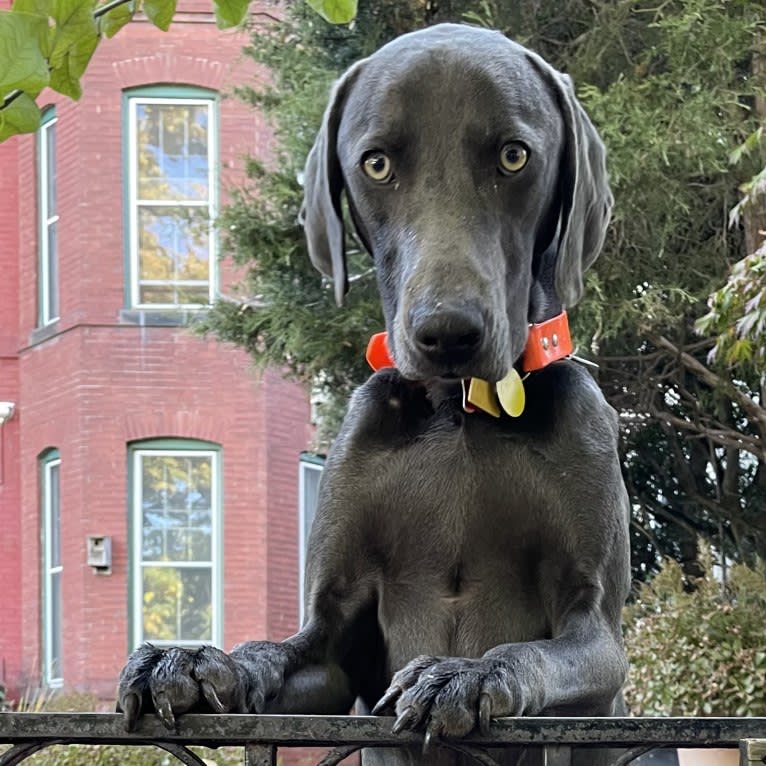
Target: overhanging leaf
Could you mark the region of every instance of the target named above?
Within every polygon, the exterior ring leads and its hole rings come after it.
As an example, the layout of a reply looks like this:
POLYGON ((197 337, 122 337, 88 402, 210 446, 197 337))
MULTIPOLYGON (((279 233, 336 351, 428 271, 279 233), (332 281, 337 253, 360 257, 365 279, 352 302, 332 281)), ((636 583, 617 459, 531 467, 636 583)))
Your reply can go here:
POLYGON ((132 20, 134 15, 134 2, 128 2, 111 9, 99 19, 100 28, 102 33, 108 38, 112 38, 118 31, 132 20))
POLYGON ((329 22, 335 24, 346 24, 351 22, 355 18, 357 11, 357 0, 307 0, 310 7, 329 22))
POLYGON ((250 0, 214 0, 215 9, 216 23, 219 29, 224 29, 238 26, 245 19, 248 9, 250 0))
POLYGON ((48 82, 48 69, 40 43, 46 38, 48 17, 14 11, 0 11, 0 97, 4 97, 15 89, 38 93, 48 82))
POLYGON ((58 66, 52 68, 50 76, 50 87, 60 93, 76 100, 80 98, 82 94, 80 79, 84 73, 98 43, 98 36, 94 35, 81 40, 71 47, 58 66))
MULTIPOLYGON (((51 12, 55 25, 50 31, 51 48, 49 58, 49 63, 52 69, 59 68, 70 51, 80 48, 90 48, 94 39, 98 40, 98 28, 93 13, 93 0, 55 0, 51 5, 51 12)), ((85 64, 94 50, 91 49, 85 64)))
POLYGON ((7 107, 0 109, 0 143, 13 135, 33 132, 38 128, 40 121, 40 111, 33 99, 27 93, 23 93, 10 103, 7 107))
POLYGON ((163 31, 168 30, 176 10, 177 0, 144 0, 143 7, 143 11, 151 23, 163 31))

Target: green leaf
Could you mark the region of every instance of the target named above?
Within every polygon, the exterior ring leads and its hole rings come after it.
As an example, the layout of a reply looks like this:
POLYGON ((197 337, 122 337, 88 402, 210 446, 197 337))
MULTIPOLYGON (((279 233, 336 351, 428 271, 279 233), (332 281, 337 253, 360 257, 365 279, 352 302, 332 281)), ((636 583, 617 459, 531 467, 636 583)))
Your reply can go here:
POLYGON ((80 79, 84 73, 98 43, 98 35, 83 39, 71 47, 64 57, 60 64, 51 70, 50 81, 50 87, 60 93, 76 100, 80 98, 82 94, 80 79))
POLYGON ((0 97, 4 97, 16 89, 36 93, 48 84, 48 69, 41 46, 47 35, 48 17, 13 11, 0 11, 0 97))
POLYGON ((50 6, 49 0, 14 0, 12 7, 13 12, 19 12, 42 16, 47 18, 49 14, 50 6))
POLYGON ((177 0, 144 0, 143 7, 143 11, 151 23, 163 31, 167 31, 175 13, 176 9, 177 0))
POLYGON ((23 93, 10 103, 7 107, 0 109, 0 143, 11 136, 18 134, 34 132, 39 126, 40 120, 40 111, 33 99, 27 93, 23 93))
POLYGON ((214 0, 215 9, 216 23, 219 29, 224 29, 238 26, 246 18, 250 0, 214 0))
POLYGON ((135 10, 133 2, 128 2, 111 9, 99 19, 101 32, 107 37, 111 38, 124 26, 130 22, 133 18, 135 10))
MULTIPOLYGON (((93 0, 53 0, 51 12, 55 25, 50 31, 51 48, 48 62, 53 70, 62 66, 64 60, 72 50, 76 51, 75 56, 80 57, 79 51, 89 49, 90 53, 87 58, 86 65, 95 47, 93 40, 98 40, 98 28, 93 13, 93 0)), ((78 78, 84 72, 84 68, 78 73, 78 78)))
POLYGON ((351 22, 355 18, 357 11, 357 0, 307 0, 310 7, 329 22, 335 24, 346 24, 351 22))

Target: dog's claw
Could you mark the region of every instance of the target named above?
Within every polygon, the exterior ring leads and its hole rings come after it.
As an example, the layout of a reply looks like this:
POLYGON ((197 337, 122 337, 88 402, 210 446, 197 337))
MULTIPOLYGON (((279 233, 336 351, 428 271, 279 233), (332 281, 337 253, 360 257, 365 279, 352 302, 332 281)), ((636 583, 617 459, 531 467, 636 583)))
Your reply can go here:
POLYGON ((174 731, 176 730, 176 722, 171 704, 167 697, 164 694, 156 699, 155 700, 155 707, 158 715, 167 729, 174 731))
POLYGON ((390 707, 393 703, 400 695, 402 691, 400 687, 391 687, 376 704, 371 711, 373 715, 381 715, 383 711, 390 707))
POLYGON ((408 707, 398 717, 393 725, 392 730, 393 733, 397 734, 412 724, 418 719, 418 715, 414 708, 408 707))
POLYGON ((491 715, 491 699, 489 695, 485 693, 480 695, 479 704, 479 728, 482 734, 485 735, 489 734, 491 715))
POLYGON ((216 714, 217 713, 223 713, 227 710, 220 700, 213 685, 207 681, 201 681, 200 686, 205 699, 216 714))
POLYGON ((130 693, 125 696, 123 700, 124 714, 124 727, 126 732, 131 732, 135 729, 140 712, 141 706, 141 699, 139 695, 135 693, 130 693))

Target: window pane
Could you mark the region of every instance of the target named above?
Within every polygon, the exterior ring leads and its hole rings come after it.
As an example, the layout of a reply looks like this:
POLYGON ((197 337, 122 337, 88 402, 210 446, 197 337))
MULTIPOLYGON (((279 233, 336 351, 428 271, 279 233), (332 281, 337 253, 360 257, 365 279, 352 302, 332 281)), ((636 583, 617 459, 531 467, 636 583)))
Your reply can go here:
POLYGON ((57 249, 57 220, 47 225, 47 251, 46 255, 47 261, 46 266, 47 272, 46 276, 47 280, 47 304, 46 308, 47 314, 46 319, 50 320, 58 317, 59 310, 58 303, 57 249))
POLYGON ((139 303, 144 304, 168 304, 177 305, 175 288, 172 286, 141 286, 139 293, 139 303))
POLYGON ((48 628, 49 640, 49 658, 48 679, 54 679, 63 677, 61 665, 62 651, 61 641, 62 631, 62 609, 61 586, 61 571, 50 574, 49 581, 50 615, 50 624, 48 628))
POLYGON ((197 286, 188 286, 190 285, 178 286, 176 292, 177 298, 176 303, 185 305, 190 304, 206 304, 210 302, 210 294, 208 284, 197 286))
POLYGON ((46 175, 47 187, 45 191, 46 197, 46 205, 47 209, 45 212, 48 218, 55 216, 57 213, 56 190, 56 155, 55 132, 55 122, 44 127, 45 155, 45 166, 44 171, 46 175))
POLYGON ((210 561, 212 556, 212 508, 211 484, 212 458, 208 456, 187 456, 147 455, 142 457, 142 556, 144 561, 210 561))
POLYGON ((213 586, 219 575, 214 543, 214 528, 219 510, 215 501, 215 482, 212 471, 217 470, 216 454, 212 452, 156 451, 137 451, 135 462, 138 483, 135 501, 140 527, 140 550, 136 551, 138 560, 137 609, 140 628, 135 639, 176 642, 220 641, 219 618, 214 615, 213 586))
POLYGON ((132 101, 135 152, 131 167, 131 198, 133 226, 132 265, 133 294, 141 305, 197 306, 210 304, 214 243, 211 237, 210 223, 213 213, 213 190, 210 185, 211 116, 214 102, 185 103, 180 99, 146 103, 137 98, 132 101))
POLYGON ((136 110, 138 144, 137 148, 138 176, 138 198, 145 200, 168 200, 207 201, 209 197, 208 180, 208 105, 143 104, 137 103, 136 110))
POLYGON ((212 641, 212 574, 210 568, 145 567, 143 571, 143 640, 212 641))
POLYGON ((138 210, 139 242, 139 280, 209 280, 209 220, 207 208, 187 207, 153 207, 141 206, 138 210))
POLYGON ((50 559, 48 563, 48 568, 53 568, 61 566, 60 523, 60 499, 59 476, 59 465, 55 464, 48 467, 48 500, 49 504, 48 519, 48 531, 50 543, 50 559))

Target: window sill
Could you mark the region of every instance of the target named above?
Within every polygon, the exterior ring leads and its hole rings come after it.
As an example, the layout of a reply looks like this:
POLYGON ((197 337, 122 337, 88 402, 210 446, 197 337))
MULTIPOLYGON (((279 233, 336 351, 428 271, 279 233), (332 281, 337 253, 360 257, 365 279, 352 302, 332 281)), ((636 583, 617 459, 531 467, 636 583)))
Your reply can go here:
POLYGON ((36 345, 58 334, 59 332, 59 318, 47 324, 40 326, 32 330, 29 337, 29 345, 36 345))

